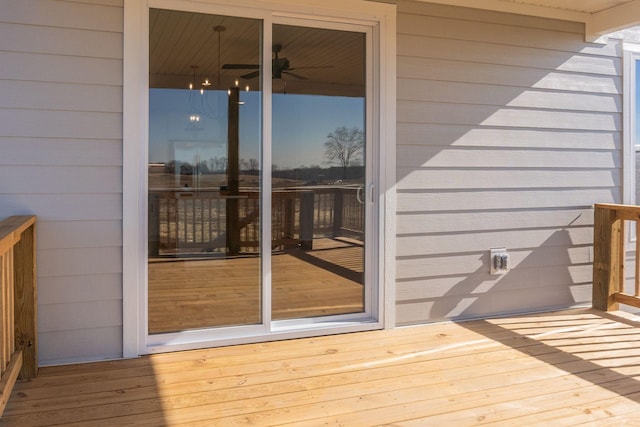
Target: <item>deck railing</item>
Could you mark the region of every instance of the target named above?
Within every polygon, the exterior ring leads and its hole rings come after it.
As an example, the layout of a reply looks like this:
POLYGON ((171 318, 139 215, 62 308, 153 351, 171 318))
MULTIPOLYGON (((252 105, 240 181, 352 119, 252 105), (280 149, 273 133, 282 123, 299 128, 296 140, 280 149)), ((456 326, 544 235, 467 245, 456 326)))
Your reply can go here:
POLYGON ((35 227, 36 216, 12 216, 0 222, 0 394, 0 415, 4 409, 17 378, 27 379, 37 376, 37 364, 36 327, 37 323, 36 300, 35 227))
MULTIPOLYGON (((217 190, 163 190, 149 192, 149 256, 176 255, 182 253, 225 252, 228 242, 227 201, 229 197, 217 190)), ((347 186, 321 186, 316 187, 274 190, 272 198, 272 247, 300 246, 309 250, 315 237, 347 237, 362 239, 364 230, 364 215, 361 188, 347 186)), ((259 222, 259 192, 250 190, 241 190, 238 196, 232 196, 237 202, 237 238, 242 252, 259 252, 260 227, 259 222)))
POLYGON ((625 232, 627 223, 631 222, 635 223, 636 230, 640 230, 640 206, 636 206, 612 204, 596 204, 594 212, 594 251, 593 274, 593 295, 592 302, 593 308, 605 311, 617 310, 620 303, 640 308, 640 264, 638 256, 640 255, 640 238, 636 238, 635 247, 635 284, 633 294, 625 293, 624 288, 626 275, 625 270, 626 246, 625 232))

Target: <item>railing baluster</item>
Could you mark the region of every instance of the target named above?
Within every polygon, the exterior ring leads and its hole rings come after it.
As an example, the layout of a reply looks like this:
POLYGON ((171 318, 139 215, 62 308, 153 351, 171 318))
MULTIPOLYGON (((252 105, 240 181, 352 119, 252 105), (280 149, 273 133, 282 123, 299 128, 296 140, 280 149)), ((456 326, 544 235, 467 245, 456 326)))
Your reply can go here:
MULTIPOLYGON (((227 205, 233 201, 238 204, 238 249, 253 251, 258 250, 260 223, 256 214, 259 209, 259 190, 243 190, 234 198, 221 199, 218 191, 153 190, 149 195, 149 256, 175 255, 189 251, 224 251, 226 242, 223 237, 227 232, 227 205)), ((304 241, 303 245, 309 247, 313 238, 346 236, 362 239, 363 227, 363 209, 356 196, 356 188, 348 186, 329 186, 314 188, 295 188, 275 189, 272 194, 272 245, 276 247, 297 245, 304 241)))

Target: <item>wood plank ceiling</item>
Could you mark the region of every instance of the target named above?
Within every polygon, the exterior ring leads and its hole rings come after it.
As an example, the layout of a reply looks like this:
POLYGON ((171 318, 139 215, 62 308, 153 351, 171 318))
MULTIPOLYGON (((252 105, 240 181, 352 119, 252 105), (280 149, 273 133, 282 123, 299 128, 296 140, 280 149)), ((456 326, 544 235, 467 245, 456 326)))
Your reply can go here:
MULTIPOLYGON (((186 88, 194 80, 198 88, 206 77, 212 82, 211 88, 228 89, 238 78, 240 87, 248 85, 253 91, 261 84, 255 69, 248 66, 260 64, 261 32, 261 20, 152 9, 150 16, 150 86, 157 88, 186 88), (230 68, 230 64, 248 64, 245 68, 230 68), (224 31, 217 33, 214 28, 224 27, 224 31)), ((278 66, 273 62, 272 72, 277 75, 273 81, 274 92, 285 90, 289 93, 307 93, 352 96, 364 96, 365 49, 364 35, 359 33, 278 25, 273 29, 273 45, 280 47, 278 66), (289 68, 280 74, 285 60, 289 68)))

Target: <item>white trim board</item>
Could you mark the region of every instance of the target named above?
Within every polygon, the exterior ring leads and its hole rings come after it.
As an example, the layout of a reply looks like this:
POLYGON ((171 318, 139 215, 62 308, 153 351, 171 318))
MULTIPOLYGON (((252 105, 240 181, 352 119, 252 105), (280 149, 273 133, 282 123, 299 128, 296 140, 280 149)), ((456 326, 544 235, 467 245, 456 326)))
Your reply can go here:
MULTIPOLYGON (((378 70, 374 84, 378 91, 373 111, 379 150, 374 166, 377 192, 375 196, 379 201, 378 220, 379 245, 377 257, 379 261, 375 274, 377 281, 375 302, 379 319, 375 322, 359 324, 365 329, 393 326, 395 303, 395 103, 396 22, 394 5, 355 0, 346 2, 333 0, 325 2, 319 7, 316 2, 307 0, 299 1, 232 1, 227 0, 207 1, 174 0, 125 0, 123 140, 123 179, 124 183, 123 212, 123 357, 135 357, 141 354, 167 350, 161 342, 148 341, 146 319, 146 286, 146 268, 142 260, 146 260, 146 174, 147 152, 146 145, 148 129, 147 117, 148 65, 148 11, 150 7, 176 9, 208 13, 220 13, 225 12, 264 19, 267 24, 275 18, 305 18, 328 24, 334 22, 375 27, 377 32, 373 51, 378 70)), ((246 339, 241 335, 222 342, 223 345, 253 340, 280 339, 319 333, 317 326, 302 332, 275 328, 272 335, 246 339)), ((172 350, 220 345, 203 337, 198 343, 182 342, 182 337, 176 337, 179 342, 172 350)), ((327 326, 323 333, 354 331, 354 323, 347 321, 327 326)), ((263 40, 265 51, 269 52, 267 40, 263 40)), ((270 129, 266 125, 263 132, 268 133, 270 129)), ((186 335, 197 336, 197 331, 186 335)))

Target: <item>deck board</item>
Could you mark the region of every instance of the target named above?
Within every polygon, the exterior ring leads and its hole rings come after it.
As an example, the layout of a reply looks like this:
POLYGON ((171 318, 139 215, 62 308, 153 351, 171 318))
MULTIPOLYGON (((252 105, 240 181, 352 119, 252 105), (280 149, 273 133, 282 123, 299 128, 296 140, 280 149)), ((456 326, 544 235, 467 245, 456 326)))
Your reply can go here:
POLYGON ((0 424, 10 426, 80 425, 102 426, 125 425, 148 426, 275 425, 343 425, 347 426, 386 425, 409 426, 440 425, 470 426, 481 425, 612 425, 638 421, 640 410, 640 323, 626 315, 613 315, 587 309, 459 323, 446 323, 378 331, 152 355, 131 360, 42 368, 37 379, 17 383, 0 424))
MULTIPOLYGON (((233 258, 155 258, 149 264, 149 328, 151 334, 208 327, 256 324, 261 320, 260 259, 257 255, 233 258)), ((274 320, 362 312, 364 308, 364 293, 362 284, 363 264, 363 248, 361 244, 350 243, 345 239, 315 239, 313 250, 292 249, 275 253, 272 258, 272 316, 274 320)))

